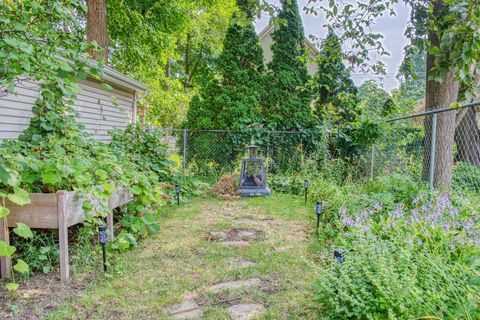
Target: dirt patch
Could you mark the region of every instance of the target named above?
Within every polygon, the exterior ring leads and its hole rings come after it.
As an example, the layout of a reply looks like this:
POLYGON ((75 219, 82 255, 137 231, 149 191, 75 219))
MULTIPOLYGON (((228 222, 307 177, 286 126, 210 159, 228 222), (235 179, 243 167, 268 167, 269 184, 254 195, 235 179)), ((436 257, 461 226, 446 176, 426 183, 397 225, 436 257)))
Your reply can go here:
POLYGON ((5 320, 17 319, 28 320, 38 319, 47 314, 59 308, 67 299, 78 297, 89 284, 96 275, 93 273, 84 275, 81 279, 73 279, 70 283, 66 284, 61 283, 58 278, 58 272, 52 272, 48 274, 37 274, 31 277, 26 284, 21 284, 17 292, 13 293, 8 292, 4 289, 0 289, 0 319, 5 320))
POLYGON ((212 241, 219 241, 223 242, 234 241, 256 241, 262 239, 264 236, 264 232, 259 230, 253 229, 245 229, 235 228, 230 230, 220 231, 212 231, 207 233, 207 240, 212 241))

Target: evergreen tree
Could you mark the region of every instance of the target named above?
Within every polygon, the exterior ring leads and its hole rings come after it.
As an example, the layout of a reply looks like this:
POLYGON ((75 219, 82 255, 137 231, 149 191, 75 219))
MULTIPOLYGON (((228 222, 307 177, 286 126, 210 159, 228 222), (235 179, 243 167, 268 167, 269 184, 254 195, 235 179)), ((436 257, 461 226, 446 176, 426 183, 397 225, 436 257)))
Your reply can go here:
POLYGON ((297 2, 296 0, 281 0, 282 8, 278 17, 286 22, 277 27, 272 36, 273 40, 272 49, 273 56, 271 61, 268 66, 270 70, 268 78, 269 86, 266 91, 267 97, 268 112, 265 116, 270 125, 279 130, 293 130, 311 127, 315 124, 313 119, 310 105, 312 101, 312 95, 306 85, 310 78, 307 69, 305 59, 306 53, 304 32, 297 2))
POLYGON ((320 55, 317 60, 318 70, 315 76, 315 84, 316 114, 321 119, 330 114, 335 120, 343 122, 351 122, 355 120, 356 116, 355 108, 358 102, 357 95, 357 89, 352 80, 348 71, 343 62, 344 56, 339 39, 333 31, 330 31, 326 39, 322 42, 320 55))
POLYGON ((240 11, 234 14, 233 20, 247 20, 240 23, 232 23, 228 29, 224 43, 224 48, 217 62, 217 75, 202 91, 199 96, 193 97, 187 117, 187 124, 188 128, 205 129, 218 129, 243 130, 249 127, 257 126, 260 121, 261 105, 261 99, 263 95, 263 74, 264 70, 263 59, 263 51, 253 25, 253 7, 256 1, 244 0, 236 0, 240 11))

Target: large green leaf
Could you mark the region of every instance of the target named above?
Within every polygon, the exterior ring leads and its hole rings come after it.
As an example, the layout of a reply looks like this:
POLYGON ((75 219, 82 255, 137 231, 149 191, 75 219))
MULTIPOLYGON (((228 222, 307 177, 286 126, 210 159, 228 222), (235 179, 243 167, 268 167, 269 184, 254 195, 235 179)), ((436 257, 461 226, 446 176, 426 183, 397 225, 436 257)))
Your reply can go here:
POLYGON ((108 177, 108 173, 105 171, 101 169, 97 169, 95 172, 95 173, 100 180, 107 180, 108 177))
POLYGON ((142 189, 138 186, 132 186, 130 189, 130 190, 133 194, 138 195, 142 193, 142 189))
POLYGON ((108 194, 112 194, 112 193, 115 189, 115 185, 110 183, 105 183, 104 186, 104 191, 108 194))
POLYGON ((53 147, 54 151, 55 151, 56 155, 61 157, 65 155, 65 150, 61 145, 60 143, 56 143, 53 147))
POLYGON ((19 286, 19 284, 17 283, 9 283, 6 285, 6 289, 9 291, 14 292, 18 290, 19 286))
POLYGON ((0 256, 4 256, 9 257, 15 253, 16 249, 15 247, 8 245, 7 244, 5 241, 0 240, 0 256))
POLYGON ((0 206, 0 218, 4 218, 8 216, 10 212, 9 209, 1 205, 0 206))
POLYGON ((23 205, 22 206, 30 203, 29 192, 19 187, 14 187, 14 193, 12 194, 8 194, 8 196, 7 196, 9 200, 19 205, 23 205))
POLYGON ((14 233, 23 238, 33 238, 33 234, 30 228, 25 224, 21 222, 17 222, 17 227, 13 229, 14 233))
POLYGON ((8 37, 4 37, 3 40, 6 44, 12 47, 17 47, 19 44, 17 40, 13 38, 8 37))
POLYGON ((29 272, 29 268, 28 264, 24 261, 20 259, 18 259, 16 264, 14 265, 13 269, 20 273, 24 273, 29 272))
POLYGON ((3 184, 7 184, 9 179, 9 175, 7 171, 5 170, 1 164, 0 165, 0 182, 5 183, 3 184))
POLYGON ((72 159, 71 164, 71 165, 75 171, 76 174, 80 174, 87 170, 88 168, 88 163, 83 159, 79 157, 77 158, 72 159))
POLYGON ((49 185, 54 185, 58 183, 62 180, 61 174, 59 170, 55 168, 51 168, 51 167, 46 170, 47 171, 42 171, 41 175, 42 179, 42 182, 49 185))

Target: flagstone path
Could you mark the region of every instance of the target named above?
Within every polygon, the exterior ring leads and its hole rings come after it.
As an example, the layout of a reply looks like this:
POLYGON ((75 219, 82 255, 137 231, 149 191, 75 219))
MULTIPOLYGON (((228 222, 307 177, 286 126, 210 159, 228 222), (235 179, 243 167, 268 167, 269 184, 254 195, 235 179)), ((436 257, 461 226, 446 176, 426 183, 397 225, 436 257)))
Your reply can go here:
POLYGON ((112 277, 95 285, 80 299, 66 304, 60 311, 50 315, 49 319, 240 319, 318 319, 319 310, 314 300, 315 275, 319 267, 314 263, 317 244, 314 235, 314 222, 312 210, 303 204, 303 199, 290 196, 273 196, 269 198, 243 199, 229 201, 214 199, 195 199, 189 204, 176 208, 170 208, 161 221, 162 230, 155 236, 142 242, 140 247, 130 252, 116 263, 115 272, 112 277))

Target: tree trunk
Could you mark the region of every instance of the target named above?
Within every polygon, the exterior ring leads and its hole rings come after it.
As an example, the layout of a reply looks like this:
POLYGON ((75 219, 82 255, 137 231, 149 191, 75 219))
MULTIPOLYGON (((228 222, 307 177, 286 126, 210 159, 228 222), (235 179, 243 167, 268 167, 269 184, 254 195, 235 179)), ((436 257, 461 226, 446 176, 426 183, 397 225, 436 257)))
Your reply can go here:
POLYGON ((170 78, 171 76, 171 59, 167 59, 167 61, 165 67, 165 74, 166 78, 170 78))
MULTIPOLYGON (((456 113, 454 110, 437 114, 437 136, 435 148, 434 177, 433 181, 435 188, 446 189, 450 189, 453 167, 453 155, 456 113)), ((452 68, 449 72, 444 75, 441 82, 429 79, 427 79, 426 88, 426 111, 442 108, 447 108, 458 99, 459 83, 454 79, 456 70, 452 68)), ((422 178, 427 181, 429 180, 430 165, 432 122, 432 116, 428 116, 425 120, 425 137, 424 156, 422 178)), ((445 4, 443 0, 436 0, 433 6, 432 16, 436 17, 440 16, 445 9, 445 4)), ((440 43, 439 34, 437 30, 430 30, 428 36, 432 46, 439 47, 440 43)), ((427 69, 429 75, 435 66, 435 56, 428 52, 427 59, 427 69)))
POLYGON ((480 166, 480 137, 479 130, 476 119, 476 113, 475 108, 468 108, 465 115, 458 125, 455 135, 455 141, 457 146, 458 152, 457 160, 467 162, 474 165, 480 166))
MULTIPOLYGON (((476 108, 463 109, 457 117, 456 124, 455 140, 457 147, 458 155, 456 160, 466 162, 475 165, 480 166, 480 134, 476 117, 476 108)), ((476 85, 480 85, 480 75, 476 75, 476 65, 473 65, 471 69, 472 74, 476 79, 476 85)), ((479 99, 478 93, 474 99, 479 99)))
POLYGON ((185 89, 187 89, 188 85, 188 81, 190 73, 190 48, 191 36, 191 32, 187 33, 186 43, 185 54, 185 78, 183 82, 184 88, 185 89))
POLYGON ((108 42, 107 19, 106 0, 87 0, 87 5, 88 9, 87 14, 87 42, 95 41, 103 49, 100 51, 90 50, 90 55, 95 59, 102 58, 105 63, 109 62, 108 61, 108 42))

